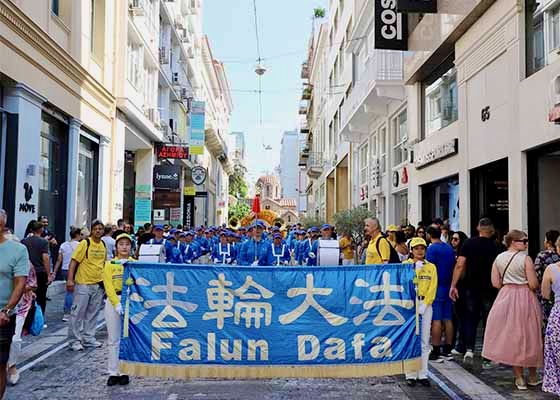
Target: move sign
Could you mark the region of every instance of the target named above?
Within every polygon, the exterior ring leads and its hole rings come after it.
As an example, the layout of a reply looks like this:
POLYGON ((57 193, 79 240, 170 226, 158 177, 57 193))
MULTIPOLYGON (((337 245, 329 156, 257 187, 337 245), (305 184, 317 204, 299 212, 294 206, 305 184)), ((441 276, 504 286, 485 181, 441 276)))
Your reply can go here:
POLYGON ((183 378, 204 377, 239 378, 304 377, 358 377, 398 374, 419 369, 420 341, 417 331, 414 278, 416 270, 409 264, 320 267, 252 267, 132 263, 125 264, 122 306, 125 311, 120 349, 121 371, 135 375, 183 378))

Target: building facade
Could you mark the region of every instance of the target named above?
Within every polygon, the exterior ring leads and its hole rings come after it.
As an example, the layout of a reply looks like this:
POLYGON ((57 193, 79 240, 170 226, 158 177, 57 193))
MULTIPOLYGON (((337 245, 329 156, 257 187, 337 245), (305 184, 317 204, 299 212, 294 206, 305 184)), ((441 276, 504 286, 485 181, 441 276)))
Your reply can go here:
POLYGON ((281 197, 289 199, 297 200, 299 196, 298 189, 299 167, 298 169, 299 149, 299 131, 288 131, 283 134, 281 141, 280 158, 278 172, 282 189, 281 197))
POLYGON ((437 217, 448 220, 452 229, 474 234, 480 217, 491 217, 500 235, 512 228, 528 230, 533 253, 539 249, 546 231, 560 226, 555 172, 560 171, 560 64, 558 60, 560 1, 510 0, 459 2, 438 2, 438 14, 407 13, 402 16, 408 20, 407 52, 375 49, 374 14, 376 0, 351 2, 333 1, 326 20, 315 30, 302 76, 308 80, 303 95, 311 100, 300 110, 308 119, 302 129, 308 139, 301 153, 300 164, 311 179, 307 189, 310 212, 329 218, 338 208, 336 173, 332 174, 329 156, 334 149, 340 158, 348 141, 351 196, 348 201, 351 206, 364 206, 375 212, 384 224, 428 222, 437 217), (336 80, 337 73, 344 75, 344 68, 331 68, 328 60, 337 59, 332 44, 345 43, 345 65, 353 65, 350 77, 336 80), (334 118, 332 135, 329 114, 324 112, 344 92, 338 127, 334 118), (344 29, 346 18, 351 20, 350 34, 342 38, 335 33, 344 29), (330 93, 324 87, 337 88, 330 93))
POLYGON ((58 238, 64 238, 70 225, 88 225, 94 217, 107 219, 110 215, 108 196, 111 183, 111 169, 105 167, 110 164, 116 102, 114 94, 114 39, 117 14, 115 1, 77 2, 66 0, 42 2, 1 0, 0 5, 0 145, 0 206, 8 210, 10 223, 21 238, 29 221, 45 215, 49 218, 50 226, 58 238))

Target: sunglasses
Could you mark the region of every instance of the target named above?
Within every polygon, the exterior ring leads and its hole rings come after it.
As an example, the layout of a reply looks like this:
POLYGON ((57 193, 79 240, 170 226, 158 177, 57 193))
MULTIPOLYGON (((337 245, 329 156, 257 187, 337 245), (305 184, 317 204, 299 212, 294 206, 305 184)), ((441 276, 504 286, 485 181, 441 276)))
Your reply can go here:
POLYGON ((452 237, 452 241, 460 241, 460 238, 458 237, 452 237))
POLYGON ((527 239, 522 239, 520 240, 514 240, 514 242, 519 243, 528 244, 529 240, 527 239))

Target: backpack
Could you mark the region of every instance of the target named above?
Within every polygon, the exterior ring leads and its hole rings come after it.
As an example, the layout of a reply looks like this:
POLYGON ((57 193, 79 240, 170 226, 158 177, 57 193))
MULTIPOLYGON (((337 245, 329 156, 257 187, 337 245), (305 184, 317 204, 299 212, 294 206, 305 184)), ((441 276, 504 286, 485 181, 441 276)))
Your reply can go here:
POLYGON ((400 264, 401 262, 398 253, 385 236, 381 236, 377 242, 376 245, 376 249, 378 254, 381 255, 380 252, 379 247, 379 243, 382 239, 387 241, 389 245, 390 251, 389 263, 392 264, 400 264))
MULTIPOLYGON (((85 258, 89 259, 89 250, 91 242, 89 237, 88 239, 87 237, 86 241, 87 245, 85 256, 85 258)), ((105 242, 102 239, 101 242, 103 245, 105 249, 105 259, 107 259, 107 250, 105 242)))

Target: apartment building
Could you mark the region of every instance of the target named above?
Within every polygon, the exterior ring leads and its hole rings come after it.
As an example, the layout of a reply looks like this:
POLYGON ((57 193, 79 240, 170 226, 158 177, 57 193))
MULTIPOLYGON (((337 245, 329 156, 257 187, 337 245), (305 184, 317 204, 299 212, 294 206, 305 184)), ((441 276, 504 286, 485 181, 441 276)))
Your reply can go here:
POLYGON ((59 238, 64 238, 70 225, 84 226, 96 217, 106 219, 110 216, 108 196, 111 191, 111 169, 106 167, 110 162, 116 100, 113 89, 115 78, 113 66, 115 50, 116 2, 112 0, 101 0, 93 2, 62 0, 41 1, 23 0, 16 1, 0 0, 0 127, 0 206, 8 210, 10 222, 18 236, 22 237, 29 221, 43 215, 49 218, 50 226, 59 238))

